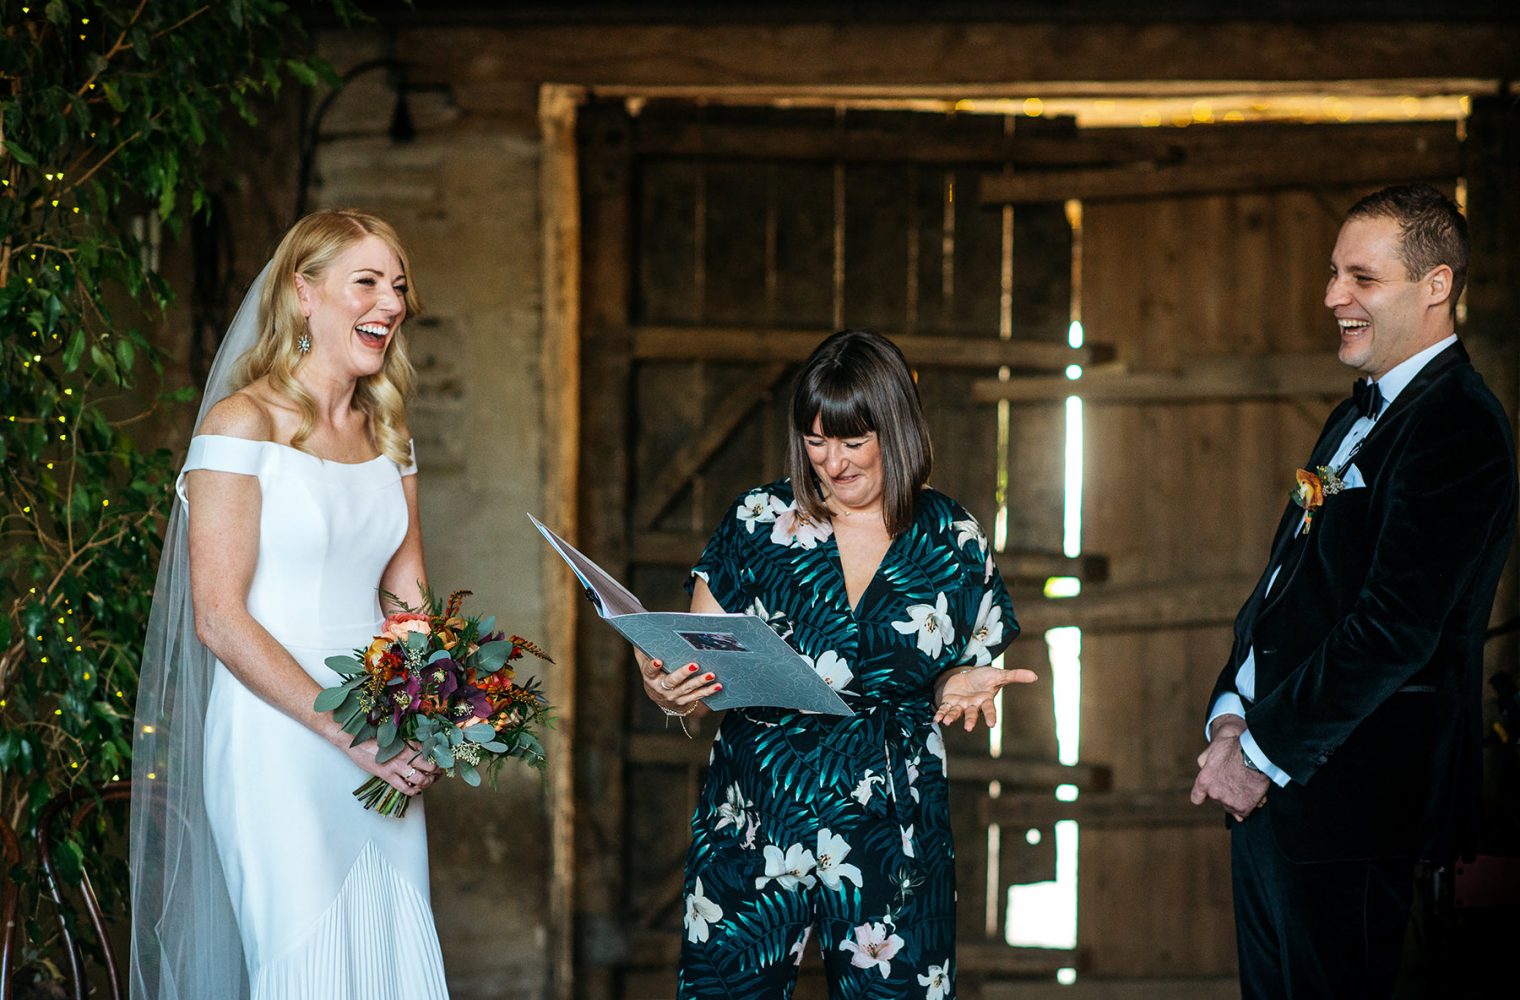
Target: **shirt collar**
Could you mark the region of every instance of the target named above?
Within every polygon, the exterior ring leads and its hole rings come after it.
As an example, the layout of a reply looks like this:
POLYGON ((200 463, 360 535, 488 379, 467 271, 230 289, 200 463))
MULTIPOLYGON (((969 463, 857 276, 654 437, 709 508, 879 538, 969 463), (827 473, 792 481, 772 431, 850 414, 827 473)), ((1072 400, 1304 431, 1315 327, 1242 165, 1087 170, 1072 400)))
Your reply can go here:
POLYGON ((1395 366, 1376 382, 1382 396, 1384 409, 1391 405, 1400 393, 1434 357, 1456 342, 1458 338, 1454 333, 1437 343, 1421 351, 1395 366))

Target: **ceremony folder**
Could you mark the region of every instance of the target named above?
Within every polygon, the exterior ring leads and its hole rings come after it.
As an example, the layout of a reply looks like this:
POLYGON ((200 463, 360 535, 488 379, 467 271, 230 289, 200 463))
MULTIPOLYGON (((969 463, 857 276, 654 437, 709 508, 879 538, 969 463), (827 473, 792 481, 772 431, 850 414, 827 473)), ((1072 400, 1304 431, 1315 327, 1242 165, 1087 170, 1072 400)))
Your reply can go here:
POLYGON ((704 701, 713 710, 749 707, 770 707, 844 716, 854 713, 809 664, 760 618, 749 614, 650 612, 623 585, 530 514, 531 521, 575 574, 598 613, 640 650, 663 663, 668 674, 695 662, 703 671, 713 673, 724 689, 704 701))

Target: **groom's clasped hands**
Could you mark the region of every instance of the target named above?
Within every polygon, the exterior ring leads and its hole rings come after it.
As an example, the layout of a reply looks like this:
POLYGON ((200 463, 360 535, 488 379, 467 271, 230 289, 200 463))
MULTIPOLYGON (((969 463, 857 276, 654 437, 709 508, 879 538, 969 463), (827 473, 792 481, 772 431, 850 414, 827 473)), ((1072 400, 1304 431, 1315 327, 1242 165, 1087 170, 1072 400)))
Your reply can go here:
POLYGON ((1239 740, 1240 734, 1246 729, 1245 720, 1236 715, 1223 715, 1214 721, 1209 744, 1197 759, 1200 770, 1191 792, 1191 801, 1196 805, 1212 802, 1218 804, 1237 821, 1243 821, 1256 809, 1265 806, 1270 779, 1264 774, 1247 766, 1239 740))

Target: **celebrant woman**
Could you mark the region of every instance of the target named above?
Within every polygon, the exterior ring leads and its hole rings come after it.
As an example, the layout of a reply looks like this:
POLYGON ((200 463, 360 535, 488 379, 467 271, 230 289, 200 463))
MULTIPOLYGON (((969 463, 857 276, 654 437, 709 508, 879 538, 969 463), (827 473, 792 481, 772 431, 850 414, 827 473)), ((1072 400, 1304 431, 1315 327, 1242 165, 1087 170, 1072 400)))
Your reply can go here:
MULTIPOLYGON (((822 342, 797 378, 791 403, 787 477, 748 491, 724 515, 689 579, 693 612, 750 612, 770 622, 856 712, 845 718, 770 709, 738 709, 725 714, 713 746, 711 767, 693 819, 685 876, 685 919, 678 994, 682 999, 787 997, 814 930, 833 996, 951 998, 955 972, 955 885, 941 724, 995 722, 994 696, 1004 685, 1035 680, 1028 670, 1003 670, 992 663, 1019 630, 983 529, 956 501, 928 487, 932 452, 913 377, 900 351, 884 337, 867 331, 843 331, 822 342)), ((682 664, 670 673, 640 654, 646 694, 667 714, 684 718, 707 714, 702 699, 718 691, 723 678, 682 664)))
POLYGON ((170 521, 148 633, 137 711, 130 854, 133 892, 132 1000, 411 1000, 448 996, 430 904, 424 812, 418 800, 402 819, 364 810, 350 793, 371 774, 414 797, 437 778, 437 766, 408 753, 381 763, 373 739, 355 747, 333 717, 312 708, 317 692, 340 681, 323 660, 368 644, 380 629, 382 591, 418 606, 425 577, 413 461, 403 405, 413 379, 400 328, 419 308, 406 253, 390 225, 362 212, 326 211, 303 218, 286 235, 244 302, 217 356, 178 488, 181 500, 170 521))

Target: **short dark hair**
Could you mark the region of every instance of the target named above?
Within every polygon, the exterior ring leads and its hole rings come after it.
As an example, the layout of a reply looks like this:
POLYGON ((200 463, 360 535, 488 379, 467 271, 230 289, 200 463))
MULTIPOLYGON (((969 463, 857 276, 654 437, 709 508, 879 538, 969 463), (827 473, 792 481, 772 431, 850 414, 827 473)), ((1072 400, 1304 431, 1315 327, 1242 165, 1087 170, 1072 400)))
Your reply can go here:
POLYGON ((787 464, 799 510, 810 520, 823 521, 829 516, 821 484, 808 458, 804 437, 813 433, 814 418, 818 418, 825 436, 844 438, 876 432, 883 468, 883 519, 890 536, 901 535, 912 525, 917 497, 929 478, 932 467, 932 446, 912 371, 901 351, 887 338, 870 330, 846 329, 831 335, 814 350, 793 385, 787 464))
POLYGON ((1346 221, 1358 218, 1385 217, 1394 220, 1400 228, 1399 254, 1409 280, 1418 280, 1439 265, 1446 264, 1452 270, 1452 286, 1449 305, 1453 314, 1465 283, 1471 248, 1467 223, 1456 204, 1433 186, 1421 183, 1384 188, 1361 199, 1347 212, 1346 221))

